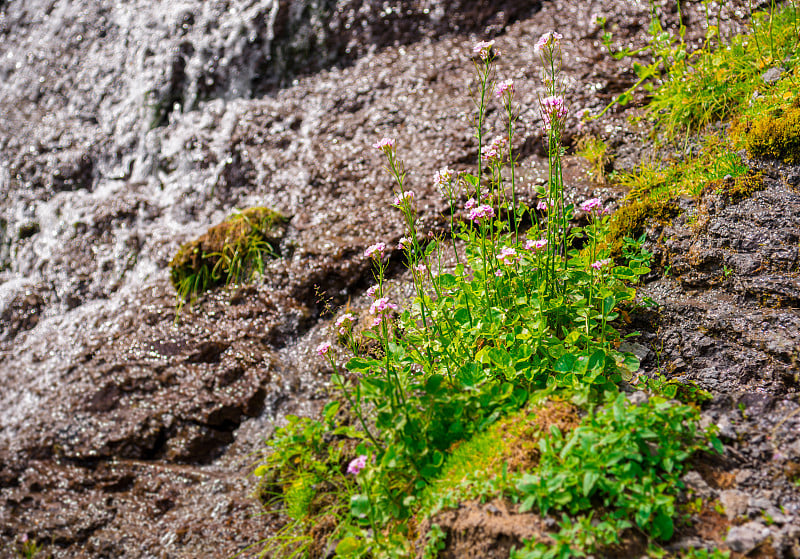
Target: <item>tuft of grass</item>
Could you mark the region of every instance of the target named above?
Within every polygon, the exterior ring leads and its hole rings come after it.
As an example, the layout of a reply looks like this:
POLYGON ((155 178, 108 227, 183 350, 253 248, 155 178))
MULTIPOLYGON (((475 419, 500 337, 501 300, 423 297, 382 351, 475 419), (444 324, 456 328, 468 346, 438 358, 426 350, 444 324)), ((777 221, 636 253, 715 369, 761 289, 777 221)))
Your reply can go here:
POLYGON ((602 139, 592 136, 584 136, 578 142, 576 148, 576 155, 584 158, 590 163, 589 175, 592 180, 601 185, 606 184, 607 180, 606 174, 611 162, 611 158, 607 144, 602 139))
POLYGON ((268 208, 254 207, 234 213, 222 223, 211 227, 207 233, 181 247, 170 262, 171 280, 182 302, 212 287, 250 280, 263 272, 266 259, 278 256, 274 248, 283 234, 284 216, 268 208))
POLYGON ((776 68, 785 72, 791 79, 798 65, 798 24, 795 6, 788 4, 783 7, 752 14, 750 33, 733 37, 728 43, 719 44, 716 49, 704 48, 677 57, 664 77, 663 82, 654 92, 647 110, 656 130, 670 139, 701 130, 711 123, 730 118, 747 109, 753 97, 772 88, 762 77, 767 69, 776 68))

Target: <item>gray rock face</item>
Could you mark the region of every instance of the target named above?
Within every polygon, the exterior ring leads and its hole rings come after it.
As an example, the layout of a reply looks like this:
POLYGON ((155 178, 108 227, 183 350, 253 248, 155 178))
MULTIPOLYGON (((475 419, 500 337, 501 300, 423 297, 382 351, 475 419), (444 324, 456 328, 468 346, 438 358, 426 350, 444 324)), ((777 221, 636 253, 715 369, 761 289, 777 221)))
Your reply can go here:
POLYGON ((725 490, 720 493, 719 500, 725 509, 725 513, 729 521, 732 521, 747 512, 750 499, 749 495, 739 490, 725 490))
POLYGON ((770 535, 770 530, 765 526, 759 522, 749 522, 743 525, 732 527, 727 536, 725 542, 731 550, 739 553, 746 554, 753 550, 770 535))

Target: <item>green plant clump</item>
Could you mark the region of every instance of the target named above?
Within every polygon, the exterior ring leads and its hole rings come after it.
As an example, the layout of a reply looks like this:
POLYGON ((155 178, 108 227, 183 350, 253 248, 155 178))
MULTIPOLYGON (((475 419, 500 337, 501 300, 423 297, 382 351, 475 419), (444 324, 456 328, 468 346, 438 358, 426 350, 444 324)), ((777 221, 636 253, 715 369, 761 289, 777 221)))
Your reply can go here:
POLYGON ((182 302, 211 287, 249 280, 263 272, 265 259, 277 256, 274 247, 283 234, 283 226, 286 220, 281 214, 265 207, 253 207, 235 213, 223 222, 210 228, 207 233, 181 247, 170 262, 171 280, 182 302))
POLYGON ((793 105, 783 110, 779 109, 769 114, 764 114, 745 125, 744 138, 744 143, 749 155, 755 157, 781 160, 790 164, 800 164, 800 104, 796 101, 793 105))
POLYGON ((320 524, 327 526, 323 537, 336 542, 337 557, 412 557, 420 537, 428 541, 426 556, 434 558, 443 541, 443 531, 433 523, 428 534, 418 534, 418 527, 438 508, 455 504, 442 495, 458 493, 449 477, 456 476, 465 493, 502 496, 539 515, 560 511, 562 520, 549 543, 526 542, 522 557, 564 557, 585 554, 616 537, 616 530, 636 525, 651 541, 668 540, 683 466, 695 450, 718 440, 699 429, 696 409, 652 395, 645 406, 627 404, 620 386, 638 371, 639 359, 618 349, 623 337, 613 326, 623 306, 634 299, 634 283, 648 271, 649 254, 641 250, 642 239, 626 241, 623 257, 615 262, 604 242, 610 227, 608 213, 597 197, 576 206, 565 202, 561 165, 566 111, 560 69, 560 35, 547 33, 537 46, 548 77, 540 108, 546 139, 549 175, 534 210, 517 200, 513 143, 519 108, 514 101, 513 81, 495 80, 492 42, 476 44, 476 135, 481 163, 476 174, 442 169, 435 178, 450 206, 453 263, 445 266, 444 240, 421 235, 414 193, 406 188, 404 167, 394 140, 385 137, 373 146, 383 153, 395 185, 394 205, 406 224, 401 242, 417 294, 405 310, 390 300, 386 287, 387 245, 379 240, 364 252, 373 265, 376 284, 371 290, 371 326, 360 334, 381 348, 365 354, 353 335, 354 315, 345 312, 335 321, 340 347, 324 341, 316 350, 331 368, 335 400, 327 407, 322 421, 294 418, 268 442, 268 454, 256 470, 269 505, 291 517, 279 537, 264 544, 263 553, 283 557, 315 556, 320 524), (505 133, 486 145, 484 123, 491 92, 499 101, 507 116, 505 133), (602 522, 594 523, 590 507, 603 506, 602 522), (578 228, 572 219, 580 211, 589 224, 578 228), (560 413, 541 406, 547 402, 561 402, 560 413))

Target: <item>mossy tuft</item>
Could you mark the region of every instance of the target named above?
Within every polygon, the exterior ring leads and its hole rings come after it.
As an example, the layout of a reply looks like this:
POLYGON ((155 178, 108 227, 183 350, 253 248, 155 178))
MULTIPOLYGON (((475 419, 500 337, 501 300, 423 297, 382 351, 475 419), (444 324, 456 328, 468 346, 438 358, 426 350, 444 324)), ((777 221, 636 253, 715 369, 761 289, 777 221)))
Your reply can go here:
POLYGON ((744 143, 750 157, 776 159, 791 164, 800 164, 800 96, 787 108, 779 108, 771 112, 755 117, 752 121, 741 124, 737 127, 737 131, 743 135, 744 143))
POLYGON ((711 192, 723 194, 732 201, 738 201, 750 197, 753 193, 764 189, 764 186, 762 174, 751 171, 744 175, 735 177, 730 177, 709 181, 702 191, 703 195, 711 192))
POLYGON ((647 197, 639 199, 629 199, 624 202, 611 220, 609 232, 606 242, 613 256, 621 253, 625 237, 637 238, 644 232, 647 221, 652 220, 656 222, 666 224, 679 214, 680 210, 675 200, 671 198, 647 197))
POLYGON ((223 222, 210 228, 207 233, 181 247, 170 262, 172 284, 183 301, 209 288, 252 279, 263 271, 265 258, 278 256, 275 247, 285 231, 286 218, 273 210, 263 207, 253 207, 235 213, 223 222))

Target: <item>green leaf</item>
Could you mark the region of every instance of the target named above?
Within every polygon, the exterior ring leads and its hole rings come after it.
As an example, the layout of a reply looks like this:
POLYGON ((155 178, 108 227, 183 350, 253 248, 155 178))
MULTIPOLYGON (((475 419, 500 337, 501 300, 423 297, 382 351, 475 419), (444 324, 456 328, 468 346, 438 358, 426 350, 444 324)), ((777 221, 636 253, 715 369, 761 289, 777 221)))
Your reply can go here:
POLYGON ((616 299, 612 296, 608 296, 603 299, 603 313, 607 315, 612 311, 616 303, 616 299))
POLYGON ((364 518, 370 513, 370 501, 366 495, 358 494, 352 496, 350 500, 351 514, 355 517, 360 518, 364 518))
POLYGON ((358 540, 352 536, 348 536, 340 540, 335 550, 336 555, 343 557, 351 556, 360 550, 361 546, 358 540))
POLYGON ((425 384, 425 392, 429 394, 436 394, 439 390, 444 380, 443 376, 438 374, 434 374, 428 378, 425 384))
POLYGON ((573 354, 566 353, 558 359, 554 365, 554 369, 556 372, 565 373, 572 371, 574 368, 576 358, 573 354))
POLYGON ((655 517, 653 521, 654 533, 656 537, 664 541, 669 540, 672 536, 674 532, 674 525, 672 519, 668 516, 661 512, 659 512, 655 517))
POLYGON ((324 407, 323 412, 324 421, 330 424, 333 420, 338 412, 340 407, 340 402, 336 400, 332 400, 324 407))
POLYGON ((598 472, 590 470, 584 474, 583 483, 583 488, 582 488, 584 497, 589 495, 595 484, 600 477, 598 472))
POLYGON ((477 187, 478 183, 478 178, 475 176, 468 173, 463 173, 461 176, 465 181, 474 187, 477 187))
POLYGON ((363 358, 359 357, 354 357, 349 360, 345 366, 350 372, 359 372, 364 374, 369 373, 371 369, 382 366, 380 362, 374 359, 363 358))

